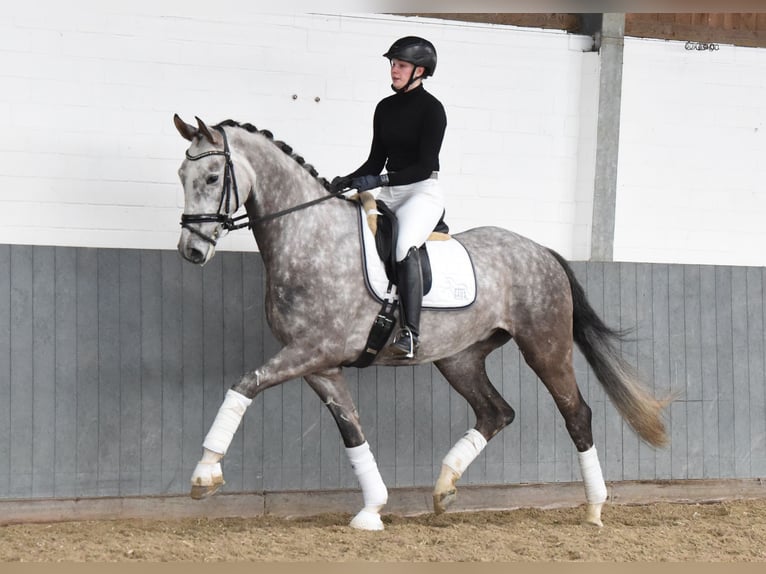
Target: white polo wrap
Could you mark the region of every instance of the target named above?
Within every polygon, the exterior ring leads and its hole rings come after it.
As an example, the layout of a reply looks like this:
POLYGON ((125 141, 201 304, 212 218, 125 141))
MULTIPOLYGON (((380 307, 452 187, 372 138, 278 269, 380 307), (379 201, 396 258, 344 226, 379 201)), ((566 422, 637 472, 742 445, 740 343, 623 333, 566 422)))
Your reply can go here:
POLYGON ((365 441, 363 444, 356 447, 346 448, 346 452, 352 467, 357 477, 361 487, 364 501, 365 509, 376 512, 386 504, 388 495, 386 487, 379 472, 378 466, 371 451, 369 444, 365 441))
POLYGON ((604 480, 596 448, 594 446, 584 452, 578 452, 578 457, 586 493, 586 499, 589 504, 597 504, 605 502, 607 498, 607 489, 604 480))
POLYGON ((469 429, 457 442, 447 454, 443 460, 442 463, 450 468, 460 477, 468 467, 487 445, 487 441, 480 432, 474 429, 469 429))
POLYGON ((233 390, 229 389, 213 423, 203 443, 204 448, 221 455, 225 454, 232 441, 234 435, 246 410, 252 402, 252 400, 233 390))

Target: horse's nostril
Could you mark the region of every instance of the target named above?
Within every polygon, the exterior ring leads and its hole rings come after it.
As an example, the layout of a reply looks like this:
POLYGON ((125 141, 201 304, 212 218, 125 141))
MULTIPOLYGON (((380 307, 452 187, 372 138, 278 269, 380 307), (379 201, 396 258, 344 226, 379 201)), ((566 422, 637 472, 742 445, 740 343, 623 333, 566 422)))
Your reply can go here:
POLYGON ((190 248, 188 251, 188 260, 193 263, 198 264, 204 261, 205 255, 201 250, 194 248, 190 248))

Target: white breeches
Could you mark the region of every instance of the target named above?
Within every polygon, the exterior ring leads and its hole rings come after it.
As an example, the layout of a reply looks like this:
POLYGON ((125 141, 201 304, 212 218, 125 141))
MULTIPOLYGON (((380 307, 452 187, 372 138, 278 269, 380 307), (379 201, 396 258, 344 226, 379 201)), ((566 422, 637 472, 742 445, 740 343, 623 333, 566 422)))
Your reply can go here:
POLYGON ((382 187, 377 199, 381 200, 397 215, 398 223, 398 239, 396 247, 396 260, 400 261, 405 258, 410 247, 420 247, 427 239, 442 216, 445 206, 444 198, 438 179, 428 179, 416 183, 398 186, 382 187))

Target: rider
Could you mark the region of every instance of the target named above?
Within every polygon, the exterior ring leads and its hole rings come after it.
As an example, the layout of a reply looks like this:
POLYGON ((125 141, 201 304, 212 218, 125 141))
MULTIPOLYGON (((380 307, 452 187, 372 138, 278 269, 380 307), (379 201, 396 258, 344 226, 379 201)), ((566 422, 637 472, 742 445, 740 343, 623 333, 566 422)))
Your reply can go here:
POLYGON ((408 36, 397 40, 383 56, 390 60, 392 88, 395 93, 379 102, 374 112, 371 150, 365 163, 348 175, 334 178, 331 187, 335 191, 351 187, 360 192, 382 187, 377 199, 381 200, 396 214, 398 222, 398 239, 396 247, 396 260, 397 284, 403 312, 402 327, 392 344, 393 351, 404 358, 412 358, 418 345, 420 318, 423 294, 423 282, 418 249, 432 232, 444 213, 444 198, 438 182, 439 155, 446 126, 446 116, 442 104, 423 87, 422 80, 434 74, 437 61, 436 51, 432 43, 420 37, 408 36), (380 174, 385 166, 387 173, 380 174))

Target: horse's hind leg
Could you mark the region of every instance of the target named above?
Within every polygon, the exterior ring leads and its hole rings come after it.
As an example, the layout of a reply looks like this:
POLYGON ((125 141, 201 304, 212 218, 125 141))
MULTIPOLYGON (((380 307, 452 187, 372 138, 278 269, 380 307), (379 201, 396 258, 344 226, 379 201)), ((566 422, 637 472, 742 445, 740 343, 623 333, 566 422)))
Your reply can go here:
POLYGON ((351 521, 350 526, 363 530, 383 530, 383 524, 379 513, 387 501, 387 490, 381 476, 376 462, 363 433, 357 410, 340 368, 335 368, 303 377, 328 408, 335 420, 345 445, 347 455, 362 489, 364 507, 351 521))
POLYGON ((488 340, 477 343, 455 355, 436 362, 436 366, 455 390, 467 400, 476 415, 476 425, 465 434, 452 448, 443 460, 441 471, 433 492, 434 513, 441 514, 456 499, 456 483, 470 464, 484 448, 489 440, 514 420, 515 412, 494 387, 488 377, 485 368, 486 357, 491 351, 508 341, 509 337, 505 332, 499 332, 488 340))
POLYGON ((517 342, 527 363, 535 372, 549 391, 565 421, 566 427, 577 450, 580 467, 585 486, 587 505, 585 523, 602 527, 601 510, 608 495, 592 435, 591 410, 583 398, 577 385, 572 362, 572 342, 564 337, 551 336, 539 337, 534 341, 517 337, 517 342))

